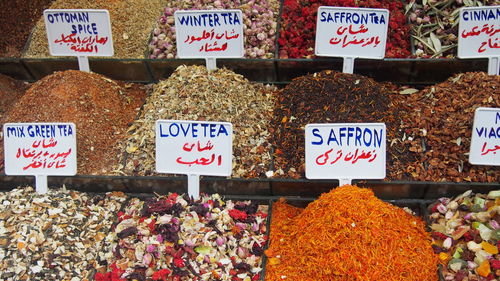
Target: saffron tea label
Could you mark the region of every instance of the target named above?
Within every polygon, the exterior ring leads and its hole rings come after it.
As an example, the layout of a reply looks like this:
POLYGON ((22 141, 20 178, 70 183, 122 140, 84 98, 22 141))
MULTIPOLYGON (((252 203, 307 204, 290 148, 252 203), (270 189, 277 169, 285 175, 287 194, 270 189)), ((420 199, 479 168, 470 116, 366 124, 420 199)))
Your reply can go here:
POLYGON ((366 58, 382 59, 385 55, 385 52, 389 19, 389 11, 385 9, 352 8, 321 6, 318 10, 315 46, 315 54, 319 56, 366 58))
POLYGON ((161 173, 185 174, 192 175, 230 176, 232 172, 232 142, 233 132, 231 123, 223 122, 190 121, 168 120, 158 120, 156 123, 156 170, 161 173))
POLYGON ((461 58, 488 57, 500 57, 500 6, 487 6, 483 7, 468 7, 460 9, 460 18, 458 38, 458 57, 461 58))
POLYGON ((77 170, 76 131, 76 126, 72 123, 6 123, 3 128, 5 161, 5 173, 8 175, 75 175, 77 170))
POLYGON ((305 128, 305 174, 307 179, 381 179, 385 178, 386 172, 386 128, 384 123, 337 123, 335 124, 308 124, 305 128))
POLYGON ((469 163, 476 165, 485 165, 500 166, 500 108, 477 108, 475 112, 473 125, 471 142, 469 156, 469 163))
POLYGON ((240 58, 244 56, 243 25, 243 16, 241 10, 190 10, 188 11, 177 11, 174 13, 176 33, 177 54, 179 58, 240 58))
POLYGON ((50 54, 54 56, 113 56, 114 52, 110 20, 109 14, 107 10, 88 10, 78 9, 74 10, 64 9, 50 9, 44 11, 44 17, 49 45, 50 54))

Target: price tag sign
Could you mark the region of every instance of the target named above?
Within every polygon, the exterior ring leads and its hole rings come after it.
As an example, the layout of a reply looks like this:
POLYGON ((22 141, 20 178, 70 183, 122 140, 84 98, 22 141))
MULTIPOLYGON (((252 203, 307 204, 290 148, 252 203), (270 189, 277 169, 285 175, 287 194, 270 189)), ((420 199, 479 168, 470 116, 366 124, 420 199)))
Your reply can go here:
POLYGON ((476 108, 473 125, 471 143, 469 157, 469 162, 474 165, 485 165, 500 166, 500 108, 483 108, 476 108))
POLYGON ((318 11, 315 46, 315 55, 320 56, 366 58, 380 59, 384 58, 386 45, 387 33, 389 18, 389 11, 385 9, 352 8, 321 6, 318 11))
POLYGON ((487 7, 473 7, 461 8, 460 13, 458 54, 458 58, 496 57, 500 57, 500 6, 489 6, 487 7))
POLYGON ((335 124, 308 124, 305 128, 305 158, 306 178, 311 179, 338 179, 342 182, 347 183, 352 179, 383 179, 386 175, 386 128, 384 123, 337 123, 335 124))
POLYGON ((184 11, 174 12, 176 30, 177 54, 179 58, 240 58, 244 55, 243 32, 243 16, 241 10, 202 10, 184 11))
POLYGON ((44 10, 44 17, 49 45, 50 54, 54 56, 113 56, 114 52, 110 20, 109 14, 107 10, 72 10, 66 9, 50 10, 44 10))
POLYGON ((75 175, 77 171, 76 128, 73 123, 8 123, 3 125, 5 163, 5 173, 8 175, 32 175, 37 176, 37 191, 41 193, 45 193, 47 188, 46 175, 75 175))

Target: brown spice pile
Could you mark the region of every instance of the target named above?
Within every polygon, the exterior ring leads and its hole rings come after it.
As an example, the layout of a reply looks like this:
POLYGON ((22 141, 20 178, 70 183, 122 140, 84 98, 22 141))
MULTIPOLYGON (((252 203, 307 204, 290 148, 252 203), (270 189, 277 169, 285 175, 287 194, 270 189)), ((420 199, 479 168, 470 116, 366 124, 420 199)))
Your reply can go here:
POLYGON ((12 107, 15 103, 24 93, 28 87, 28 84, 24 82, 10 78, 10 77, 0 74, 0 126, 3 124, 2 120, 4 116, 12 107))
MULTIPOLYGON (((5 118, 5 122, 74 122, 77 130, 78 174, 106 174, 113 165, 117 165, 119 150, 117 146, 118 141, 125 135, 126 130, 137 115, 138 108, 142 105, 146 97, 146 92, 143 86, 116 82, 98 74, 71 70, 52 74, 33 84, 21 99, 16 104, 5 118)), ((1 163, 3 161, 3 146, 0 150, 1 163)))
POLYGON ((11 0, 7 1, 0 1, 0 39, 0 57, 20 57, 24 48, 31 31, 43 13, 44 9, 48 8, 53 0, 38 0, 34 1, 18 0, 11 0))
POLYGON ((160 119, 214 121, 229 122, 233 123, 233 177, 264 177, 269 168, 271 156, 270 136, 268 131, 274 102, 273 97, 274 88, 250 82, 242 76, 226 69, 218 69, 209 73, 204 66, 182 66, 177 68, 175 72, 167 79, 155 85, 154 91, 147 101, 140 117, 128 130, 129 134, 127 141, 124 145, 126 165, 115 168, 118 173, 129 175, 155 175, 155 121, 160 119))
POLYGON ((425 230, 424 222, 401 209, 376 198, 371 190, 345 185, 323 195, 301 212, 298 208, 292 207, 282 201, 273 204, 273 215, 270 232, 270 247, 264 253, 269 257, 266 269, 266 280, 299 280, 303 281, 336 280, 402 280, 437 281, 437 256, 433 253, 430 236, 425 230))
MULTIPOLYGON (((276 149, 274 162, 277 176, 296 178, 304 177, 304 127, 310 123, 338 123, 349 122, 353 123, 380 122, 386 123, 387 129, 387 139, 390 140, 395 134, 392 129, 399 124, 399 108, 391 105, 389 94, 395 90, 394 86, 388 83, 379 83, 370 78, 355 74, 347 74, 328 70, 322 72, 295 78, 289 85, 279 92, 275 109, 273 123, 270 129, 274 137, 273 142, 276 149)), ((387 153, 388 167, 392 166, 392 159, 397 157, 387 153)))
MULTIPOLYGON (((113 37, 114 50, 114 58, 143 58, 147 50, 147 45, 152 29, 164 6, 164 1, 160 0, 59 0, 55 0, 50 9, 106 9, 109 11, 113 37)), ((24 57, 50 57, 43 17, 38 22, 28 49, 24 57)))
POLYGON ((468 163, 468 157, 474 113, 476 107, 500 107, 500 76, 490 76, 483 72, 459 74, 438 85, 429 87, 415 94, 396 97, 398 103, 405 113, 399 132, 399 137, 417 160, 405 163, 405 173, 410 176, 411 180, 421 181, 476 182, 500 182, 500 167, 480 166, 473 166, 468 163))

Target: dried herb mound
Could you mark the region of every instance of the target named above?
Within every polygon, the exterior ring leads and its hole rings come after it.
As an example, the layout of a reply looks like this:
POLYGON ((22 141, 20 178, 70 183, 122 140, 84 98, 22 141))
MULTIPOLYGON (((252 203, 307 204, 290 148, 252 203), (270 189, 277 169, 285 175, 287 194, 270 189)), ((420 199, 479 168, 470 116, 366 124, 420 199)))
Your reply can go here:
POLYGON ((270 248, 264 252, 269 257, 266 269, 266 280, 302 280, 306 281, 333 280, 400 280, 437 281, 437 258, 432 251, 430 235, 425 232, 424 222, 401 209, 376 198, 371 190, 345 185, 323 195, 301 212, 281 201, 273 205, 273 216, 270 233, 270 248))
MULTIPOLYGON (((297 178, 304 175, 304 126, 310 123, 374 122, 385 122, 388 129, 388 140, 393 134, 391 130, 393 124, 398 124, 398 107, 390 107, 391 101, 388 94, 393 90, 393 85, 379 83, 370 78, 354 74, 347 74, 328 70, 322 72, 305 76, 294 79, 289 85, 279 92, 275 109, 273 123, 270 129, 273 135, 273 144, 276 148, 274 161, 277 176, 283 176, 297 178)), ((388 162, 392 156, 388 154, 388 162)))
POLYGON ((401 104, 404 114, 398 137, 415 157, 417 161, 405 163, 406 171, 412 180, 441 182, 439 181, 460 182, 468 181, 477 182, 500 182, 500 167, 475 166, 468 164, 468 157, 474 113, 477 107, 500 107, 500 76, 490 76, 483 72, 459 74, 442 83, 427 88, 415 94, 399 97, 405 100, 401 104))
POLYGON ((124 145, 126 165, 117 168, 122 174, 133 175, 151 175, 155 173, 155 121, 160 119, 214 121, 224 121, 233 123, 233 177, 264 177, 269 168, 271 156, 268 130, 274 102, 274 88, 250 82, 242 76, 226 69, 219 69, 209 73, 204 66, 180 66, 169 78, 155 85, 154 92, 147 100, 140 117, 128 130, 129 134, 127 141, 124 145))
MULTIPOLYGON (((118 142, 124 135, 126 130, 137 114, 137 110, 145 99, 146 93, 140 85, 125 84, 111 80, 101 75, 71 70, 62 72, 57 72, 44 78, 33 84, 19 100, 4 119, 5 123, 10 122, 74 122, 77 130, 78 174, 105 174, 110 172, 110 168, 117 164, 118 142)), ((3 145, 0 150, 3 151, 3 145)))

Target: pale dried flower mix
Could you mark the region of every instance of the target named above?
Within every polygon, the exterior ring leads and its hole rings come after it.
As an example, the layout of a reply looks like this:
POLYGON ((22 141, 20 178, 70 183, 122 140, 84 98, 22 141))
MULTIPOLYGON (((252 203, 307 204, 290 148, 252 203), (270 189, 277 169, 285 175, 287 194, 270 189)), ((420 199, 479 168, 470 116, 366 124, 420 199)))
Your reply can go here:
POLYGON ((144 105, 141 115, 128 130, 129 134, 126 143, 122 145, 125 151, 120 163, 125 162, 124 166, 120 165, 115 170, 118 174, 147 176, 155 174, 155 121, 161 119, 212 121, 231 122, 233 126, 233 177, 264 177, 269 168, 271 156, 268 130, 273 108, 273 95, 274 87, 250 82, 242 76, 224 68, 209 73, 204 66, 180 66, 169 78, 156 84, 153 92, 144 105))

